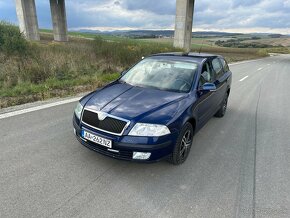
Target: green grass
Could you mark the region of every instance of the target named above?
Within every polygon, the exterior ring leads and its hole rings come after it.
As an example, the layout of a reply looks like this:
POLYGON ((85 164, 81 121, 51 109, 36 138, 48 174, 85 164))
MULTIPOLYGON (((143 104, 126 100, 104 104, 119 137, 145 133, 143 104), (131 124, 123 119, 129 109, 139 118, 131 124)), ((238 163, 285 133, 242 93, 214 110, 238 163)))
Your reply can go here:
POLYGON ((8 89, 4 89, 0 90, 0 107, 2 108, 25 103, 44 100, 51 98, 71 96, 81 92, 85 92, 94 90, 112 81, 117 79, 120 75, 119 73, 114 73, 110 74, 99 74, 88 76, 81 76, 77 78, 73 79, 59 80, 55 78, 51 78, 40 84, 36 84, 29 82, 23 82, 13 87, 8 89))
POLYGON ((88 86, 89 85, 92 87, 100 85, 101 86, 112 81, 117 79, 121 75, 118 73, 113 73, 111 74, 99 74, 88 76, 81 76, 77 78, 71 79, 59 80, 55 78, 48 79, 43 83, 39 84, 35 84, 30 82, 23 82, 9 89, 3 89, 0 93, 0 97, 15 97, 24 96, 32 94, 37 94, 41 93, 43 95, 49 95, 50 92, 54 90, 68 90, 74 94, 73 91, 74 90, 72 87, 88 86))
MULTIPOLYGON (((99 36, 103 38, 105 40, 117 42, 126 41, 128 40, 128 38, 122 37, 120 37, 108 35, 93 33, 81 32, 73 31, 69 31, 68 34, 69 37, 81 38, 88 39, 95 39, 95 37, 99 36)), ((45 34, 47 34, 52 35, 53 31, 48 29, 40 29, 40 33, 45 34)))
MULTIPOLYGON (((86 39, 94 39, 96 36, 96 34, 92 33, 85 33, 79 32, 69 31, 68 33, 69 37, 83 38, 86 39)), ((42 34, 46 34, 51 35, 53 34, 53 31, 52 30, 44 29, 40 29, 40 33, 42 34)))

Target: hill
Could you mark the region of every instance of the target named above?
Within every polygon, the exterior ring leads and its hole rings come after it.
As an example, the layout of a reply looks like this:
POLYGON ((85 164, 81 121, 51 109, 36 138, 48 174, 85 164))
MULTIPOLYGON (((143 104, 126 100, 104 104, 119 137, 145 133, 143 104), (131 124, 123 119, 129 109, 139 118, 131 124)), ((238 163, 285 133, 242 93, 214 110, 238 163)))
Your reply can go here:
MULTIPOLYGON (((114 36, 133 37, 149 37, 156 36, 152 38, 159 37, 173 37, 174 35, 174 30, 123 30, 105 31, 83 29, 74 32, 85 33, 95 34, 108 35, 114 36)), ((211 37, 258 37, 265 38, 263 37, 276 38, 287 37, 287 35, 278 34, 264 33, 249 33, 247 34, 239 33, 223 32, 215 31, 194 31, 196 32, 192 32, 192 36, 197 38, 202 37, 210 38, 211 37)))

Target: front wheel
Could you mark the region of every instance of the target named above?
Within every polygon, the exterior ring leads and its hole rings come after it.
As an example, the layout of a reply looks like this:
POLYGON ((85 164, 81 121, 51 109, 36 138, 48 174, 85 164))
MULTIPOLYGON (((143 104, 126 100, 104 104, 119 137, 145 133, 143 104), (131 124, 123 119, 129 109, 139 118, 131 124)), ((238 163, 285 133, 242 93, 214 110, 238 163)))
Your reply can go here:
POLYGON ((184 163, 188 156, 191 148, 194 133, 193 128, 191 124, 187 122, 183 127, 180 133, 178 138, 173 152, 169 158, 169 162, 175 165, 179 165, 183 163, 184 163))
POLYGON ((222 104, 220 108, 215 115, 215 116, 221 118, 222 116, 223 118, 225 114, 227 109, 228 99, 229 96, 227 92, 223 100, 222 104))

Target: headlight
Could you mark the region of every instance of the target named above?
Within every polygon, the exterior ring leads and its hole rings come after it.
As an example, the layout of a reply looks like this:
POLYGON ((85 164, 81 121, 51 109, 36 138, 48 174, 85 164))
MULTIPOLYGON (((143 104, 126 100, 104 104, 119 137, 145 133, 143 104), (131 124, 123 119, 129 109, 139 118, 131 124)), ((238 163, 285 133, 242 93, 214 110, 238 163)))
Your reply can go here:
POLYGON ((131 136, 141 136, 152 137, 156 137, 165 135, 170 134, 170 131, 167 126, 155 124, 137 123, 136 123, 134 127, 132 129, 129 134, 131 136))
POLYGON ((77 118, 80 119, 83 108, 83 107, 79 101, 75 109, 75 111, 74 111, 77 118))

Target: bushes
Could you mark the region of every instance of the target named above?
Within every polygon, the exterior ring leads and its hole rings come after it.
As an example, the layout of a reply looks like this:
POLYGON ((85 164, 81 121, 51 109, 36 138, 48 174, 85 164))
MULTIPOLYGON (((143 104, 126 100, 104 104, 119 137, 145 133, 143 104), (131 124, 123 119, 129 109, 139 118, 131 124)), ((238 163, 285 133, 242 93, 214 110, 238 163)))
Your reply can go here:
MULTIPOLYGON (((20 50, 16 50, 13 52, 4 52, 1 48, 0 55, 0 95, 2 90, 12 88, 23 83, 39 84, 44 83, 48 80, 54 78, 61 81, 79 78, 85 75, 97 73, 98 69, 97 62, 93 52, 92 45, 88 44, 86 40, 78 43, 74 41, 66 44, 52 42, 46 43, 27 42, 24 38, 23 40, 26 45, 26 51, 20 50)), ((1 36, 2 39, 6 37, 1 36)))
POLYGON ((118 78, 120 72, 145 56, 153 53, 164 52, 174 50, 171 46, 154 43, 148 43, 131 40, 117 40, 111 41, 98 37, 92 40, 73 38, 67 43, 61 43, 53 42, 52 35, 45 34, 41 34, 41 42, 27 42, 20 33, 17 27, 2 22, 0 28, 0 39, 1 43, 0 50, 0 108, 20 103, 24 103, 34 100, 42 100, 46 98, 58 96, 58 97, 85 91, 89 91, 118 78))
POLYGON ((20 32, 18 27, 14 26, 2 21, 0 21, 0 51, 6 54, 7 55, 17 55, 22 56, 27 54, 29 50, 28 47, 28 43, 24 38, 20 32))
POLYGON ((260 43, 251 42, 253 43, 243 43, 241 42, 249 39, 232 39, 230 40, 222 41, 220 40, 216 41, 215 44, 222 47, 242 48, 270 48, 274 46, 260 43))

